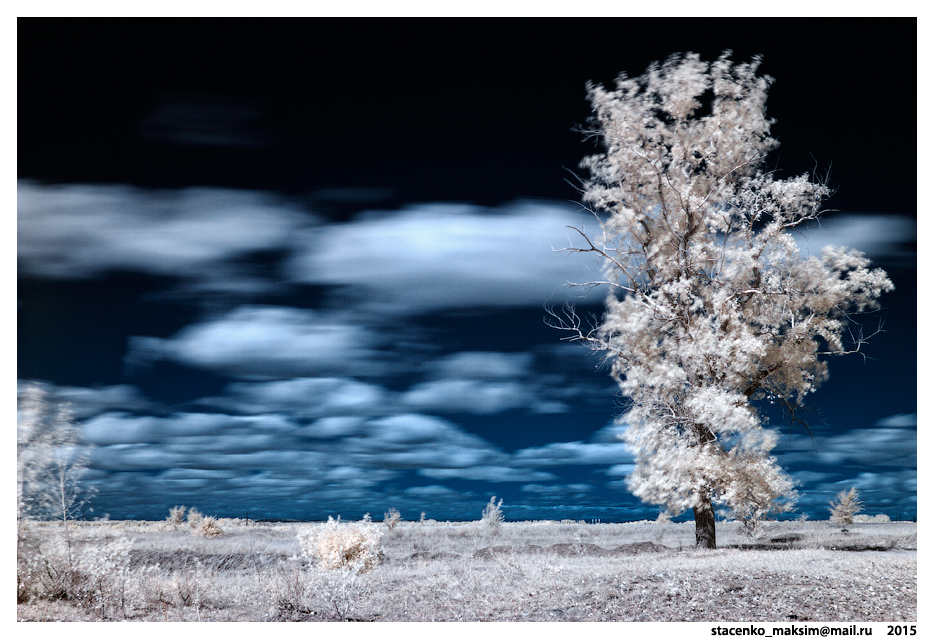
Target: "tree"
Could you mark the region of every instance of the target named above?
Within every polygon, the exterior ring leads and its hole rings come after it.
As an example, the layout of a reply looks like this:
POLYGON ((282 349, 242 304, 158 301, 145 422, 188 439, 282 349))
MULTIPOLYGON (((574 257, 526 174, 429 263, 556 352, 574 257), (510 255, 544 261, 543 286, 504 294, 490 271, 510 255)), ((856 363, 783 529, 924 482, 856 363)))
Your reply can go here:
POLYGON ((55 404, 49 400, 47 391, 37 384, 27 383, 20 394, 17 430, 17 520, 28 517, 61 520, 64 525, 76 516, 87 502, 92 492, 81 484, 81 478, 86 469, 88 459, 87 448, 81 446, 80 435, 74 424, 70 407, 65 404, 55 404))
POLYGON ((862 510, 863 505, 859 498, 859 493, 856 487, 852 487, 848 492, 842 491, 837 496, 837 502, 832 501, 830 508, 831 514, 830 518, 831 522, 847 525, 854 523, 854 517, 862 510))
POLYGON ((584 245, 565 250, 597 254, 604 263, 604 277, 580 286, 608 286, 604 317, 588 329, 570 305, 562 318, 553 312, 553 324, 607 357, 629 409, 620 418, 629 426, 623 436, 637 456, 635 470, 628 478, 628 490, 644 501, 661 505, 674 515, 693 509, 698 547, 716 548, 714 505, 726 506, 732 516, 746 521, 790 509, 796 500, 795 484, 770 454, 777 440, 758 409, 763 402, 779 403, 791 412, 829 376, 822 356, 859 352, 865 337, 852 331, 854 314, 876 309, 878 296, 894 287, 882 270, 871 270, 860 252, 827 247, 821 256, 802 256, 790 232, 818 219, 830 188, 803 175, 782 180, 763 168, 767 155, 777 147, 765 111, 767 90, 773 78, 756 74, 761 59, 735 65, 726 51, 715 63, 702 62, 696 54, 673 55, 662 65, 652 64, 639 79, 620 75, 613 91, 588 84, 593 115, 583 132, 602 141, 605 152, 585 158, 580 165, 591 172, 582 189, 582 200, 600 225, 593 236, 577 228, 584 245))

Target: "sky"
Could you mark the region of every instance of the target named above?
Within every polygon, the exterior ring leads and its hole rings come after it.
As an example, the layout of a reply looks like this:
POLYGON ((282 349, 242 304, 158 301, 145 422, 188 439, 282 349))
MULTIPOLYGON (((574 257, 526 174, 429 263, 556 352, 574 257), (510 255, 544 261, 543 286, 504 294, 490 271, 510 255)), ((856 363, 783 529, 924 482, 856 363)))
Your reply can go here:
POLYGON ((774 416, 769 425, 782 433, 774 455, 800 483, 799 514, 826 520, 829 502, 840 491, 858 486, 867 513, 915 518, 917 485, 916 162, 916 23, 897 19, 607 19, 162 21, 19 20, 17 98, 17 387, 39 380, 57 401, 71 403, 83 437, 93 448, 86 480, 98 489, 86 518, 165 519, 171 506, 187 505, 214 516, 304 520, 376 518, 395 507, 405 519, 478 520, 491 495, 501 497, 506 520, 565 519, 611 522, 656 518, 658 507, 642 503, 625 489, 635 458, 620 439, 623 402, 602 360, 546 323, 546 309, 573 302, 581 313, 601 314, 601 297, 566 285, 588 280, 599 264, 559 251, 590 218, 578 201, 579 161, 598 150, 573 129, 588 119, 587 81, 610 85, 620 71, 636 77, 652 62, 684 50, 712 60, 729 48, 738 62, 762 54, 761 72, 776 78, 766 107, 781 146, 770 159, 780 177, 828 170, 836 190, 822 223, 796 238, 808 253, 830 243, 860 249, 897 285, 864 329, 884 328, 860 355, 830 361, 831 379, 811 397, 808 431, 774 416))

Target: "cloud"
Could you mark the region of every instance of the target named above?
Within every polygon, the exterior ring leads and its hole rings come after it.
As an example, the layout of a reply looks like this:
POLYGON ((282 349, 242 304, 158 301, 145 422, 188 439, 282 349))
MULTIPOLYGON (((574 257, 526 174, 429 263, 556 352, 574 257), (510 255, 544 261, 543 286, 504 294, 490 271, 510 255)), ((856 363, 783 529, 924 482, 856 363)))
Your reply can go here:
POLYGON ((790 466, 796 464, 814 464, 829 465, 833 467, 847 466, 883 466, 915 468, 917 464, 917 434, 915 429, 888 427, 867 427, 829 436, 817 436, 813 439, 802 436, 783 437, 774 452, 783 466, 790 466))
POLYGON ((628 464, 634 461, 634 456, 625 443, 621 442, 612 443, 598 442, 594 443, 572 442, 557 442, 538 447, 525 448, 514 453, 514 458, 517 464, 525 464, 535 466, 579 465, 611 465, 628 464))
POLYGON ((559 496, 564 497, 570 494, 586 494, 594 491, 594 487, 590 485, 581 483, 563 484, 555 484, 545 485, 533 483, 521 486, 523 492, 535 494, 541 496, 559 496))
POLYGON ((535 398, 525 385, 515 382, 485 382, 474 380, 441 380, 415 385, 402 396, 401 400, 404 404, 423 410, 456 413, 494 414, 535 405, 535 398))
POLYGON ((464 431, 456 425, 438 417, 418 414, 405 414, 374 419, 364 423, 361 434, 345 438, 339 448, 347 458, 355 461, 361 466, 403 469, 437 470, 442 473, 452 471, 455 477, 462 477, 466 470, 506 460, 506 455, 482 438, 464 431))
POLYGON ((915 250, 907 246, 916 240, 916 222, 906 217, 892 215, 838 214, 824 219, 818 224, 813 225, 801 234, 795 234, 795 238, 802 252, 809 255, 820 256, 822 248, 827 245, 838 246, 861 251, 870 258, 876 260, 909 257, 914 256, 915 250))
MULTIPOLYGON (((91 388, 68 386, 56 386, 48 384, 40 385, 49 391, 49 401, 69 404, 74 419, 81 421, 99 414, 112 411, 131 411, 137 413, 151 411, 157 408, 155 404, 144 397, 135 385, 125 384, 91 388)), ((25 385, 25 381, 17 381, 20 389, 25 385)))
POLYGON ((436 378, 449 379, 479 378, 484 379, 499 379, 520 377, 529 374, 534 356, 530 353, 473 352, 454 353, 434 361, 427 366, 436 378))
POLYGON ((418 474, 435 479, 455 479, 478 480, 490 482, 542 482, 558 479, 555 475, 547 472, 497 465, 484 465, 453 469, 448 468, 428 469, 420 469, 418 474))
POLYGON ((400 211, 375 214, 341 225, 329 225, 307 235, 304 249, 285 267, 296 282, 354 287, 360 301, 375 303, 409 314, 434 309, 485 306, 539 306, 557 296, 562 302, 569 294, 566 282, 592 280, 596 265, 552 251, 570 245, 568 226, 580 226, 582 217, 575 207, 547 202, 518 202, 492 210, 470 205, 440 204, 414 205, 400 211))
POLYGON ((128 363, 136 366, 160 359, 165 359, 194 367, 209 369, 229 375, 259 378, 277 378, 306 376, 317 374, 359 373, 374 369, 379 356, 373 349, 374 338, 372 333, 352 320, 313 311, 288 307, 247 305, 237 308, 219 317, 188 326, 171 338, 131 337, 128 363))
POLYGON ((613 476, 620 476, 625 477, 631 474, 635 468, 635 462, 630 464, 617 464, 612 466, 605 471, 606 475, 613 476))
POLYGON ((428 371, 429 381, 414 384, 400 396, 400 403, 421 411, 489 415, 511 410, 527 409, 536 413, 561 413, 569 411, 569 405, 554 397, 565 395, 563 390, 556 391, 556 385, 549 385, 534 368, 535 357, 533 353, 459 352, 432 361, 423 367, 428 371))
POLYGON ((445 486, 436 484, 436 485, 417 486, 409 487, 403 491, 404 495, 420 498, 441 498, 459 496, 458 492, 445 486))
POLYGON ((913 413, 911 414, 898 414, 886 417, 876 422, 875 426, 879 427, 896 428, 917 428, 917 414, 913 413))
POLYGON ((385 410, 389 392, 381 386, 343 377, 303 377, 291 379, 262 382, 239 382, 228 385, 221 397, 201 399, 197 404, 211 406, 238 413, 253 414, 276 412, 287 412, 291 415, 302 418, 335 415, 347 418, 354 415, 371 415, 385 410))
POLYGON ((21 274, 64 279, 86 279, 114 270, 134 271, 212 283, 214 287, 246 292, 266 289, 276 284, 235 263, 257 252, 280 250, 288 246, 296 231, 315 222, 312 217, 267 194, 211 188, 194 188, 181 190, 149 191, 123 186, 73 185, 43 186, 20 180, 17 185, 17 242, 18 268, 21 274))

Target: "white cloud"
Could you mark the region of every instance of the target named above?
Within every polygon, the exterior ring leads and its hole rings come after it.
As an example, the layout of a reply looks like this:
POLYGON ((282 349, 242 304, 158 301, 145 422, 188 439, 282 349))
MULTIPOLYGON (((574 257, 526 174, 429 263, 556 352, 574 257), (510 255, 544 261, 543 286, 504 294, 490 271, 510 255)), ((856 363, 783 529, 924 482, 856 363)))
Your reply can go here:
POLYGON ((535 404, 535 398, 525 385, 515 382, 485 382, 474 380, 440 380, 415 385, 401 397, 401 401, 405 404, 422 410, 448 412, 459 412, 482 414, 494 414, 513 409, 524 408, 535 404))
POLYGON ((531 493, 542 496, 566 496, 570 494, 584 494, 593 492, 594 487, 590 485, 578 483, 568 484, 555 484, 545 485, 533 483, 521 486, 521 490, 527 493, 531 493))
POLYGON ((618 476, 625 477, 631 474, 635 468, 635 464, 616 464, 607 469, 605 473, 610 476, 618 476))
POLYGON ((782 465, 819 463, 824 465, 884 466, 915 468, 917 464, 917 430, 899 425, 910 423, 915 424, 914 414, 901 414, 878 421, 877 426, 851 430, 835 435, 810 437, 800 436, 783 436, 774 452, 782 465))
POLYGON ((892 428, 915 428, 917 425, 917 414, 913 413, 911 414, 898 414, 886 417, 876 422, 874 426, 892 428))
POLYGON ((151 409, 154 405, 145 398, 135 386, 127 384, 93 388, 65 386, 56 387, 53 392, 56 400, 70 403, 75 418, 81 420, 107 411, 124 410, 130 410, 140 412, 151 409))
POLYGON ((102 446, 117 444, 147 444, 164 443, 176 437, 220 434, 233 421, 230 416, 219 414, 178 414, 170 417, 136 416, 120 412, 108 412, 90 419, 82 425, 83 436, 91 445, 102 446))
POLYGON ((339 447, 343 456, 357 462, 360 466, 393 468, 428 469, 449 469, 462 470, 506 460, 506 455, 484 439, 464 431, 456 425, 438 417, 418 414, 404 414, 370 420, 363 427, 361 434, 344 438, 339 447))
POLYGON ((128 361, 137 364, 163 358, 191 366, 210 369, 231 375, 260 378, 279 378, 324 373, 358 372, 373 369, 377 353, 372 350, 373 336, 368 330, 350 320, 302 309, 270 306, 242 306, 220 317, 186 327, 171 338, 131 337, 128 361))
POLYGON ((526 448, 515 452, 514 458, 518 464, 526 464, 534 466, 577 465, 612 465, 632 463, 635 457, 624 442, 597 442, 593 443, 573 442, 559 442, 537 447, 526 448))
POLYGON ((68 279, 92 277, 108 270, 129 270, 201 280, 238 279, 246 274, 233 272, 225 263, 253 252, 287 247, 295 231, 312 222, 309 216, 266 195, 254 192, 201 188, 153 192, 122 186, 100 186, 84 185, 42 186, 19 180, 17 190, 17 241, 18 265, 21 273, 68 279))
POLYGON ((354 414, 371 415, 384 409, 388 393, 383 387, 349 378, 324 377, 320 378, 303 377, 265 382, 245 382, 229 384, 223 397, 202 399, 199 403, 241 413, 287 412, 297 417, 313 417, 333 415, 348 416, 354 414))
POLYGON ((403 491, 404 495, 422 498, 440 498, 460 496, 458 492, 442 485, 429 485, 425 486, 419 486, 409 487, 403 491))
POLYGON ((508 466, 494 465, 483 465, 463 468, 432 468, 420 469, 418 473, 423 476, 438 479, 454 479, 481 480, 491 482, 542 482, 557 479, 555 475, 551 473, 522 468, 513 468, 508 466))
POLYGON ((802 252, 809 255, 820 256, 822 248, 827 245, 838 246, 861 251, 872 259, 897 256, 906 250, 900 248, 900 244, 914 241, 916 236, 916 225, 914 221, 905 217, 893 215, 875 215, 840 214, 824 218, 820 224, 814 224, 809 228, 794 236, 802 252))
POLYGON ((471 352, 459 352, 436 360, 427 366, 437 378, 457 379, 472 378, 486 379, 490 378, 497 379, 521 377, 529 374, 534 356, 529 353, 471 352))
POLYGON ((307 235, 306 248, 287 266, 295 281, 319 284, 350 285, 359 288, 361 300, 383 303, 403 312, 484 305, 540 305, 552 299, 565 300, 570 293, 564 285, 569 281, 588 281, 599 268, 575 255, 566 256, 553 252, 571 244, 568 226, 580 226, 583 217, 575 207, 555 203, 519 202, 493 210, 467 205, 433 204, 412 206, 405 210, 366 217, 345 224, 327 226, 307 235))

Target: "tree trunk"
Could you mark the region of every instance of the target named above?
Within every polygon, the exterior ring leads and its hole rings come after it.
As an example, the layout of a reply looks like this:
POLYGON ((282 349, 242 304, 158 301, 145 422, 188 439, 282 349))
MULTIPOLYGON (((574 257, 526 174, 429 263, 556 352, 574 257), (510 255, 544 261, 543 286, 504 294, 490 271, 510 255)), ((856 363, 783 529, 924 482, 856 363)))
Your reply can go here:
POLYGON ((693 509, 695 522, 696 548, 716 549, 715 517, 712 504, 709 499, 704 498, 701 504, 693 509))

